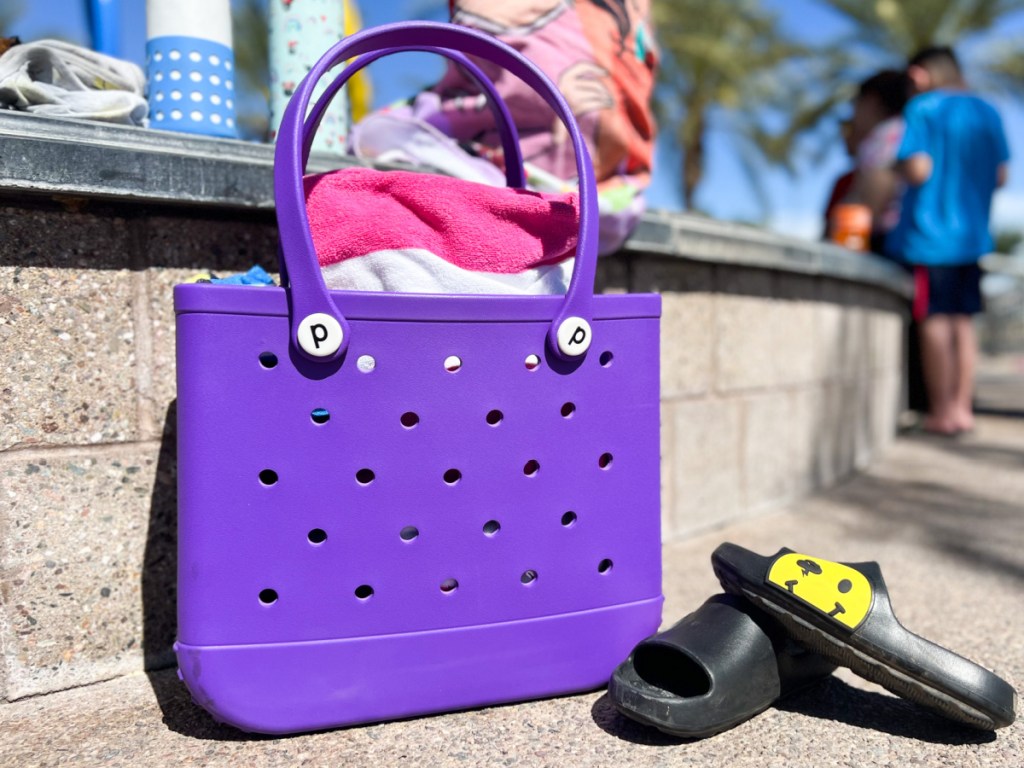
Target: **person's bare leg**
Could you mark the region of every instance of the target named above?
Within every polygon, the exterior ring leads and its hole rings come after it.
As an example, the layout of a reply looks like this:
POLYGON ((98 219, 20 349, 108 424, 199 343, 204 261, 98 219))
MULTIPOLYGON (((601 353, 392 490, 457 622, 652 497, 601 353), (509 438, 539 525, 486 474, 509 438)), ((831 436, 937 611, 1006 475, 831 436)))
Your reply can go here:
POLYGON ((925 430, 946 434, 954 434, 958 429, 954 411, 955 364, 953 323, 950 315, 936 315, 925 318, 919 325, 920 331, 923 374, 929 400, 929 413, 924 422, 925 430))
POLYGON ((973 404, 974 383, 977 354, 977 340, 972 318, 966 314, 951 317, 955 342, 955 382, 953 392, 953 416, 957 430, 970 430, 974 428, 973 404))

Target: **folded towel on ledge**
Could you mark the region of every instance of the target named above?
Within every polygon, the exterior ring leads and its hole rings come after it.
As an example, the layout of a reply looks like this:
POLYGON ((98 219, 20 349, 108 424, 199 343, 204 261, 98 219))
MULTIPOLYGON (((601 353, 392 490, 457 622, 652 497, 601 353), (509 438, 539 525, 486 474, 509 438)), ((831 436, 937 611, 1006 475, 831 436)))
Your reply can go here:
POLYGON ((579 224, 578 197, 576 193, 550 194, 490 186, 448 177, 400 171, 385 172, 364 168, 350 168, 305 178, 305 188, 313 243, 328 287, 348 290, 433 293, 524 294, 564 293, 571 276, 579 224))
POLYGON ((126 124, 143 125, 149 107, 143 96, 145 80, 142 70, 137 65, 58 40, 42 40, 13 46, 0 56, 0 106, 47 115, 87 119, 126 124))

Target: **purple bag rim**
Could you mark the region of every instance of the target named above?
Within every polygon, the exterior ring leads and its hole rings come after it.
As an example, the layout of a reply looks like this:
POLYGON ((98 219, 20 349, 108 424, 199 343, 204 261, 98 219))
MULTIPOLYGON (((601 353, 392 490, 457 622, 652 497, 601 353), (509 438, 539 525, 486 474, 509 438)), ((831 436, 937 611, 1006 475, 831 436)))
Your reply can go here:
MULTIPOLYGON (((466 295, 331 291, 331 296, 343 297, 349 319, 381 321, 490 322, 548 322, 563 300, 561 295, 525 296, 493 295, 466 295)), ((174 287, 174 307, 177 314, 192 313, 288 317, 287 289, 278 287, 199 284, 183 284, 174 287)), ((598 320, 641 318, 659 318, 661 314, 661 294, 648 293, 597 295, 593 297, 592 318, 598 320)))

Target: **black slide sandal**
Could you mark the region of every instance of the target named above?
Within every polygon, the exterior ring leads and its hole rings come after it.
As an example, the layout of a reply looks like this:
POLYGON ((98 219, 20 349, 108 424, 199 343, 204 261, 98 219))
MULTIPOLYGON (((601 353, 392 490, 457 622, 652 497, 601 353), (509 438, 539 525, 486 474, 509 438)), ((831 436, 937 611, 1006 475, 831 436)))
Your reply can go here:
POLYGON ((609 695, 618 710, 632 719, 678 737, 702 738, 727 730, 761 712, 779 698, 821 680, 835 669, 834 664, 790 641, 778 623, 741 597, 722 593, 711 598, 672 627, 639 643, 627 660, 616 669, 609 684, 609 695))
POLYGON ((711 556, 715 572, 726 591, 745 597, 776 617, 794 640, 894 693, 956 721, 979 729, 990 730, 1010 725, 1015 720, 1016 692, 1006 681, 982 667, 905 629, 895 617, 878 563, 837 563, 793 552, 785 547, 772 557, 764 557, 736 545, 725 542, 711 556))

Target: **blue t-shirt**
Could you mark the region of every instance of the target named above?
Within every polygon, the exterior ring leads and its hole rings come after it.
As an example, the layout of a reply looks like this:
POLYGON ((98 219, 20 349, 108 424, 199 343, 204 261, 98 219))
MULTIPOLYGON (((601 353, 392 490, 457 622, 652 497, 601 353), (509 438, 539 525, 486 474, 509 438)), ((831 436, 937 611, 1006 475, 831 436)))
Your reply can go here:
POLYGON ((973 263, 992 250, 993 243, 989 228, 991 200, 996 186, 997 168, 1010 158, 1000 116, 988 102, 966 92, 937 90, 918 95, 908 103, 905 112, 906 130, 896 158, 901 161, 921 152, 931 156, 933 168, 930 178, 919 187, 908 186, 903 199, 900 221, 887 240, 887 250, 911 263, 935 266, 973 263))

